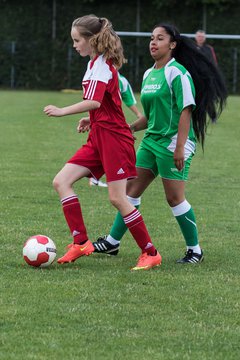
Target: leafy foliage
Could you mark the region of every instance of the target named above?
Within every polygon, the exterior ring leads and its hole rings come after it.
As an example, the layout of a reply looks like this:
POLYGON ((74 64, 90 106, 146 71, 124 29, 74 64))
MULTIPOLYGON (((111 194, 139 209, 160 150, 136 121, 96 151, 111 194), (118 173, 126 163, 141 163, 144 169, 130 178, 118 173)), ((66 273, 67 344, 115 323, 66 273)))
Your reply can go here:
MULTIPOLYGON (((181 1, 173 0, 140 0, 124 0, 118 3, 107 0, 72 0, 70 4, 64 0, 41 0, 30 3, 26 0, 0 0, 0 21, 1 25, 0 40, 0 86, 33 89, 59 89, 68 87, 79 88, 85 69, 86 59, 80 59, 73 49, 70 34, 70 30, 73 19, 88 13, 94 13, 98 16, 104 16, 110 18, 116 31, 137 31, 137 7, 140 3, 140 31, 150 32, 154 25, 162 21, 174 23, 182 33, 194 33, 198 29, 203 27, 203 6, 205 4, 207 28, 207 32, 211 34, 238 34, 240 2, 231 0, 185 0, 181 1), (56 17, 54 22, 53 15, 53 1, 56 3, 56 17), (227 16, 232 21, 225 21, 227 16)), ((148 50, 148 38, 122 37, 123 43, 128 64, 123 67, 122 72, 130 81, 135 89, 139 91, 143 73, 152 63, 148 50)), ((220 66, 223 70, 227 81, 229 92, 233 87, 233 53, 240 52, 240 41, 234 40, 212 40, 208 42, 215 47, 220 66)), ((240 76, 240 62, 237 63, 236 73, 240 76)), ((239 78, 235 80, 238 92, 240 92, 239 78)))

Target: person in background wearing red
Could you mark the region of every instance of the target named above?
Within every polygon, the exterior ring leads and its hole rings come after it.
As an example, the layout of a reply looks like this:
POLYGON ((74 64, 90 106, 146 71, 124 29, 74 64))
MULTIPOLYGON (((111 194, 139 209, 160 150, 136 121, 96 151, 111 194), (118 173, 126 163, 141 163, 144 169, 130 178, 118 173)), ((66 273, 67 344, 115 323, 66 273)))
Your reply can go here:
POLYGON ((218 64, 216 54, 213 47, 210 45, 206 43, 206 34, 204 30, 198 30, 195 34, 195 40, 198 48, 201 52, 207 56, 209 60, 210 60, 217 65, 218 64))

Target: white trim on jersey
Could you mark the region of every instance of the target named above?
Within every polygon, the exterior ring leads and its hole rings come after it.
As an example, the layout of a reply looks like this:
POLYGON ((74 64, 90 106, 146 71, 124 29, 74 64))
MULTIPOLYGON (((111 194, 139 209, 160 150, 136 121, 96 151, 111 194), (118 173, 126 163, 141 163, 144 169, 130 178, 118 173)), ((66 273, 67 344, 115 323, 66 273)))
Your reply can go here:
POLYGON ((91 59, 88 64, 87 69, 82 82, 88 81, 90 80, 94 81, 99 81, 103 82, 107 84, 112 78, 112 73, 109 67, 109 66, 103 56, 104 55, 100 55, 94 62, 92 66, 92 68, 90 68, 92 61, 91 59))
POLYGON ((177 76, 180 76, 183 92, 183 109, 188 106, 191 105, 195 105, 195 100, 193 96, 189 79, 191 76, 187 70, 184 74, 180 69, 175 66, 170 66, 173 61, 175 61, 174 57, 166 64, 165 69, 165 77, 169 87, 172 93, 172 83, 177 76))
POLYGON ((127 79, 124 77, 118 72, 118 78, 121 83, 123 88, 122 91, 122 92, 126 92, 128 88, 128 84, 129 84, 127 79))
POLYGON ((97 84, 97 80, 90 80, 88 88, 86 92, 85 97, 90 100, 92 100, 94 96, 97 84))
MULTIPOLYGON (((196 149, 196 144, 188 138, 187 138, 186 142, 184 146, 184 160, 187 160, 190 156, 193 152, 194 154, 196 149)), ((168 145, 167 149, 172 152, 174 152, 176 148, 177 140, 178 133, 171 138, 172 142, 168 145)))
POLYGON ((153 68, 154 70, 154 66, 152 67, 145 71, 145 72, 143 76, 143 80, 145 80, 146 77, 147 79, 147 77, 152 70, 153 68))

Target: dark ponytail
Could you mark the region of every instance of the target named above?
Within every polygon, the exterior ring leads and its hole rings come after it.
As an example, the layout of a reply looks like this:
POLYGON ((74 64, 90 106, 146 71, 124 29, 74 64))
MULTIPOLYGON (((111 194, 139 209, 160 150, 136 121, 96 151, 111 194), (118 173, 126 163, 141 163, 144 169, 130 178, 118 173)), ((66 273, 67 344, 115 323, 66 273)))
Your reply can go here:
POLYGON ((172 41, 177 43, 176 48, 173 50, 172 55, 176 60, 188 70, 192 77, 196 92, 196 107, 192 114, 193 126, 197 139, 203 147, 208 123, 208 117, 215 121, 217 117, 219 117, 226 103, 227 93, 226 85, 222 75, 218 67, 210 60, 206 56, 200 52, 194 41, 184 36, 181 36, 179 32, 175 26, 167 24, 160 24, 154 27, 163 27, 170 36, 172 41))

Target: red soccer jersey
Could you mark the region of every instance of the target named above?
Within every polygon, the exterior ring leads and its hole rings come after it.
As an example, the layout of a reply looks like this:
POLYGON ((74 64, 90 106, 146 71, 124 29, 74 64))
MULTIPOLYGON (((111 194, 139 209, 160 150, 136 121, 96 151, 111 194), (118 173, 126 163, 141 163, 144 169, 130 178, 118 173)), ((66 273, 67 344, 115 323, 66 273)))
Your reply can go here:
POLYGON ((119 87, 118 74, 116 68, 112 65, 111 61, 105 59, 103 55, 100 55, 89 61, 82 83, 83 89, 83 98, 86 100, 94 100, 100 102, 101 104, 100 108, 89 111, 91 126, 92 128, 96 122, 100 126, 106 128, 110 131, 116 132, 126 136, 132 141, 132 136, 122 110, 122 101, 119 87))
POLYGON ((135 168, 136 159, 134 147, 134 140, 130 129, 125 119, 122 109, 122 104, 119 86, 118 73, 115 67, 101 55, 90 61, 83 79, 83 98, 86 100, 95 100, 102 104, 98 109, 89 111, 90 114, 91 128, 86 144, 79 149, 68 162, 85 167, 90 171, 89 177, 93 176, 98 179, 105 173, 108 182, 136 177, 136 166, 135 168))

